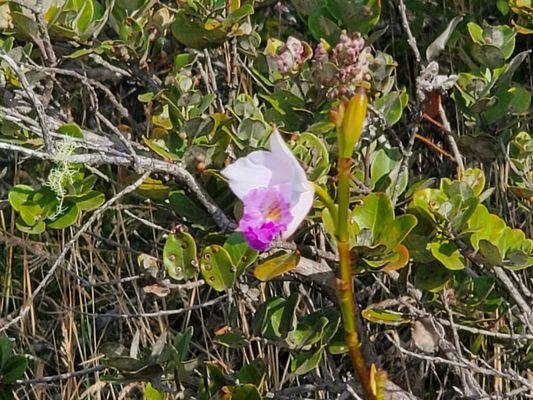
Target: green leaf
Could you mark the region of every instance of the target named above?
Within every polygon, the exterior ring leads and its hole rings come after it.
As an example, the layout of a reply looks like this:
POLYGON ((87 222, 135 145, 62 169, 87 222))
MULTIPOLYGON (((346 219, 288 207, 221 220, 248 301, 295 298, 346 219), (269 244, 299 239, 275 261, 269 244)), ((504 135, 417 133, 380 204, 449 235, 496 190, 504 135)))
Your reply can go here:
POLYGON ((184 333, 178 333, 173 341, 173 345, 176 350, 179 357, 178 360, 180 362, 184 362, 187 360, 189 353, 190 343, 194 333, 194 327, 190 326, 185 329, 184 333))
POLYGON ((248 266, 254 263, 258 256, 259 252, 251 248, 240 232, 233 232, 228 238, 225 242, 223 247, 226 249, 232 260, 234 265, 237 267, 237 276, 242 275, 248 266))
POLYGON ((328 344, 328 351, 330 354, 337 355, 344 354, 348 352, 348 347, 345 340, 345 334, 343 329, 338 329, 333 337, 328 344))
POLYGON ((95 209, 101 206, 105 201, 105 195, 97 191, 91 191, 84 196, 79 197, 74 200, 77 206, 80 211, 90 211, 95 209))
POLYGON ((482 192, 485 186, 485 177, 484 173, 481 169, 475 168, 469 168, 463 172, 461 179, 464 183, 465 182, 472 188, 474 196, 479 196, 482 192))
POLYGON ((285 336, 287 333, 293 329, 296 321, 296 308, 299 302, 300 297, 298 293, 292 293, 286 300, 286 301, 281 318, 279 330, 281 334, 285 336))
POLYGON ((390 178, 391 172, 398 169, 401 164, 402 155, 398 148, 382 148, 375 152, 374 151, 371 166, 371 176, 370 180, 372 189, 377 189, 383 191, 392 183, 390 178), (379 182, 386 179, 388 184, 388 185, 379 184, 379 182))
POLYGON ((168 236, 165 243, 163 251, 163 260, 165 268, 170 277, 176 280, 186 280, 191 279, 196 275, 198 265, 196 244, 194 238, 186 232, 179 232, 168 236))
POLYGON ((388 229, 384 230, 381 234, 377 239, 376 243, 385 244, 389 251, 397 247, 401 243, 417 224, 417 220, 415 216, 408 214, 395 218, 393 222, 388 226, 388 229))
POLYGON ((116 0, 117 5, 125 10, 134 11, 140 8, 145 4, 146 0, 116 0))
POLYGON ((7 337, 2 335, 1 337, 0 335, 0 372, 6 364, 8 360, 11 356, 11 354, 13 350, 13 344, 12 340, 7 337))
POLYGON ((240 385, 236 387, 232 390, 232 395, 231 400, 262 400, 262 396, 260 394, 258 389, 255 385, 251 384, 243 384, 245 385, 240 385))
POLYGON ((429 61, 435 60, 442 52, 456 27, 462 20, 464 16, 456 16, 449 22, 447 28, 426 48, 426 59, 429 61))
POLYGON ((328 16, 327 10, 324 8, 317 8, 308 18, 308 24, 309 30, 317 42, 322 39, 326 40, 329 43, 335 43, 337 42, 341 32, 341 30, 337 24, 332 20, 328 16))
POLYGON ((144 393, 145 397, 145 400, 165 400, 166 397, 164 393, 160 391, 153 387, 151 383, 147 383, 145 389, 144 393))
POLYGON ((26 357, 22 356, 11 356, 7 361, 1 371, 2 377, 1 383, 9 385, 14 383, 18 379, 22 378, 26 369, 28 365, 28 361, 26 357))
POLYGON ((363 204, 355 207, 353 213, 353 217, 360 230, 367 229, 371 230, 374 240, 382 235, 382 233, 388 229, 393 222, 394 218, 394 211, 392 207, 391 201, 388 195, 384 193, 372 193, 363 199, 363 204))
POLYGON ((482 255, 485 263, 488 265, 497 266, 501 265, 502 261, 502 255, 498 247, 486 240, 482 239, 479 242, 479 251, 482 255))
POLYGON ((471 38, 474 42, 478 44, 482 44, 484 43, 483 34, 483 30, 481 26, 480 26, 474 22, 470 22, 467 24, 467 28, 469 32, 471 38))
POLYGON ((79 126, 75 123, 69 123, 63 125, 57 129, 57 132, 62 134, 68 136, 75 138, 82 139, 84 138, 83 132, 79 126))
POLYGON ((78 198, 83 196, 89 193, 96 183, 98 179, 95 175, 89 175, 82 179, 78 179, 74 178, 75 180, 69 189, 68 198, 78 198))
POLYGON ((317 181, 329 172, 331 165, 329 159, 329 151, 325 143, 320 138, 313 134, 308 132, 304 132, 298 135, 295 146, 292 149, 293 153, 298 157, 298 159, 308 166, 306 173, 310 181, 317 181))
POLYGON ((514 87, 509 89, 509 93, 511 93, 512 97, 510 104, 510 108, 512 112, 517 113, 526 113, 530 109, 531 103, 531 93, 526 89, 522 87, 514 87))
POLYGON ((16 30, 28 38, 32 39, 39 38, 39 31, 38 24, 31 18, 21 12, 11 10, 10 15, 11 19, 16 30))
POLYGON ((188 221, 199 224, 203 226, 208 226, 210 223, 210 217, 204 210, 197 206, 197 203, 193 202, 186 193, 182 190, 176 190, 169 193, 169 202, 172 208, 177 215, 188 220, 188 221))
POLYGON ((174 68, 177 72, 178 71, 182 68, 186 67, 192 64, 196 59, 196 58, 193 54, 187 53, 183 53, 175 56, 174 61, 174 68))
POLYGON ((473 232, 470 238, 471 245, 475 250, 479 250, 479 240, 484 239, 491 243, 497 243, 506 227, 505 222, 499 217, 493 214, 490 214, 484 205, 479 204, 468 221, 468 229, 473 232))
POLYGON ((148 103, 152 101, 154 99, 155 95, 153 92, 148 92, 140 94, 137 96, 137 100, 142 103, 148 103))
POLYGON ((176 161, 180 159, 180 157, 173 153, 172 153, 162 146, 158 144, 153 140, 147 139, 148 138, 143 138, 144 144, 145 144, 153 151, 160 156, 165 159, 176 161))
POLYGON ((258 280, 267 281, 290 271, 296 267, 300 258, 299 252, 291 253, 286 253, 282 252, 282 254, 276 254, 256 266, 254 270, 254 275, 258 280))
POLYGON ((42 221, 37 222, 36 224, 32 226, 27 226, 21 218, 17 218, 16 223, 16 227, 22 232, 30 234, 40 234, 44 232, 46 228, 46 224, 42 221))
POLYGON ((82 7, 79 11, 78 15, 74 22, 77 35, 82 35, 87 29, 93 20, 94 14, 94 5, 93 0, 85 0, 82 7))
POLYGON ((296 328, 288 333, 287 338, 288 343, 291 348, 304 349, 309 349, 310 346, 320 341, 322 337, 324 330, 329 321, 318 313, 314 313, 307 316, 298 324, 296 328))
POLYGON ((47 223, 47 227, 54 229, 64 229, 69 226, 73 225, 76 221, 79 215, 79 210, 76 204, 77 203, 69 202, 64 204, 65 210, 59 214, 59 216, 52 221, 47 223))
POLYGON ((15 186, 9 191, 8 198, 10 204, 14 210, 20 212, 22 205, 29 200, 27 199, 35 193, 32 187, 25 185, 20 184, 15 186))
POLYGON ((465 268, 466 262, 465 258, 460 252, 456 245, 452 242, 445 239, 443 239, 438 241, 429 243, 428 248, 431 252, 434 257, 439 261, 447 268, 451 270, 460 270, 465 268))
POLYGON ((322 346, 318 350, 301 352, 291 361, 291 372, 296 375, 302 375, 307 373, 311 371, 316 368, 321 360, 323 351, 322 346))
POLYGON ((495 46, 491 45, 479 45, 474 43, 472 47, 472 57, 482 65, 492 69, 498 68, 504 65, 505 61, 505 57, 501 49, 495 46))
POLYGON ((408 96, 407 91, 403 90, 401 91, 392 91, 382 96, 374 101, 374 106, 382 112, 386 122, 389 127, 397 123, 401 118, 403 111, 406 106, 408 102, 408 96))
POLYGON ((203 277, 208 284, 217 291, 224 291, 230 289, 234 284, 236 277, 236 269, 233 265, 231 258, 226 249, 218 245, 212 245, 205 248, 204 249, 201 259, 201 272, 203 277))
POLYGON ((247 345, 246 337, 242 333, 238 332, 229 332, 216 336, 215 341, 228 348, 238 349, 243 347, 247 345))
POLYGON ((388 310, 379 308, 374 308, 371 306, 363 310, 361 314, 367 320, 371 322, 376 323, 395 326, 410 322, 410 319, 403 314, 398 312, 388 310))
POLYGON ((521 52, 512 58, 505 68, 504 72, 493 82, 493 91, 497 93, 500 89, 509 87, 512 78, 514 74, 525 60, 530 54, 532 50, 527 50, 521 52))
POLYGON ((347 28, 349 32, 359 32, 363 35, 366 35, 374 25, 376 25, 380 18, 381 8, 381 0, 326 0, 325 3, 328 10, 334 17, 341 21, 343 25, 347 28))
POLYGON ((0 399, 5 400, 10 400, 14 399, 13 390, 12 392, 11 387, 7 386, 4 386, 6 387, 0 385, 0 399))
POLYGON ((198 48, 203 48, 218 44, 222 42, 226 39, 227 35, 225 30, 219 27, 212 29, 206 29, 205 25, 194 17, 189 15, 181 8, 175 15, 174 22, 171 27, 172 33, 176 39, 187 47, 198 48))
POLYGON ((308 16, 323 5, 323 0, 291 0, 291 2, 294 7, 300 14, 304 16, 308 16))
POLYGON ((223 21, 222 25, 227 28, 231 28, 231 26, 237 23, 245 18, 250 15, 254 14, 254 9, 253 5, 249 4, 244 4, 240 7, 230 12, 228 15, 223 21))
POLYGON ((261 304, 259 306, 256 313, 254 315, 251 322, 252 330, 255 335, 264 337, 265 339, 276 340, 281 337, 280 326, 286 302, 284 298, 278 297, 271 297, 261 304))
POLYGON ((266 366, 262 358, 256 358, 248 364, 244 365, 239 371, 237 376, 240 384, 249 384, 260 385, 265 376, 267 371, 266 366))
POLYGON ((438 189, 426 188, 427 189, 422 189, 415 192, 409 207, 417 210, 420 214, 422 216, 426 218, 432 222, 436 222, 437 218, 436 217, 437 211, 441 206, 445 202, 448 200, 447 196, 442 192, 444 191, 438 189))
POLYGON ((433 263, 431 264, 421 264, 417 265, 414 271, 415 273, 415 285, 417 288, 433 292, 437 292, 441 290, 451 278, 451 271, 439 263, 433 263))

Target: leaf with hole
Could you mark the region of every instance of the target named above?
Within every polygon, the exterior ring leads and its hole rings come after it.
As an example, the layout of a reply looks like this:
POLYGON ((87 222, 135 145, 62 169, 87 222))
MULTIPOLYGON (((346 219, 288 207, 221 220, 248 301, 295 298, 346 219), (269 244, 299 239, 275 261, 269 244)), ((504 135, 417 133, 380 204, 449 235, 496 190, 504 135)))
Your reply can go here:
POLYGON ((168 236, 163 249, 163 262, 166 270, 169 276, 176 280, 186 280, 191 279, 198 273, 197 247, 194 238, 186 232, 178 232, 168 236))
POLYGON ((200 264, 202 275, 207 284, 217 291, 224 291, 232 288, 236 278, 236 268, 233 264, 230 256, 226 249, 219 245, 212 245, 204 248, 200 264))
POLYGON ((238 277, 243 274, 247 267, 248 267, 254 263, 258 256, 259 252, 251 248, 240 232, 233 232, 228 238, 225 242, 223 246, 227 251, 237 269, 236 273, 238 277))

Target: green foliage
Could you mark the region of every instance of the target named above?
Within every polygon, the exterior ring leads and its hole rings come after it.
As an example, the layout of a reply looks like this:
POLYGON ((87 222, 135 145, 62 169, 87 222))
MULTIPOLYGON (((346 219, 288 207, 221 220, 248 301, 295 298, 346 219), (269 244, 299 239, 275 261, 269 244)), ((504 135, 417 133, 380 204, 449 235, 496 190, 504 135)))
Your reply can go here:
MULTIPOLYGON (((71 171, 67 182, 60 182, 54 178, 52 185, 42 186, 38 191, 26 185, 16 185, 10 190, 8 198, 11 205, 18 214, 17 227, 20 231, 31 234, 42 234, 47 227, 53 229, 64 229, 76 223, 81 212, 94 210, 102 205, 105 200, 104 194, 92 189, 97 181, 94 175, 85 176, 82 172, 71 171)), ((57 174, 61 172, 55 171, 50 174, 57 174)))
MULTIPOLYGON (((176 396, 206 399, 259 399, 273 396, 292 385, 314 383, 319 379, 345 379, 347 344, 335 303, 335 274, 338 269, 336 207, 325 197, 316 198, 307 218, 287 243, 261 254, 250 247, 242 235, 219 221, 223 213, 234 223, 241 217, 243 205, 231 192, 220 170, 242 156, 264 149, 274 125, 306 171, 306 176, 333 199, 339 191, 335 118, 343 106, 342 78, 351 71, 333 60, 341 32, 360 33, 369 52, 360 77, 368 84, 369 110, 361 140, 351 151, 349 243, 363 325, 371 324, 372 344, 396 380, 401 363, 390 351, 382 331, 414 331, 414 308, 442 318, 444 295, 458 325, 460 344, 485 360, 498 360, 507 341, 497 335, 528 333, 513 298, 520 293, 509 293, 495 273, 501 266, 515 284, 527 277, 533 262, 531 204, 533 197, 533 140, 531 129, 530 35, 533 31, 530 0, 435 2, 405 0, 407 21, 424 60, 417 65, 396 3, 374 0, 293 0, 289 2, 202 0, 153 1, 143 0, 62 0, 43 3, 44 28, 33 10, 16 1, 0 2, 0 54, 9 56, 21 68, 46 115, 55 149, 45 156, 38 113, 17 72, 0 59, 0 238, 3 252, 0 261, 2 288, 1 315, 11 317, 48 270, 43 257, 26 258, 36 249, 56 254, 88 216, 153 165, 158 166, 134 192, 116 201, 72 249, 66 273, 47 283, 32 310, 32 328, 48 343, 61 343, 50 355, 31 350, 46 373, 54 376, 98 358, 109 368, 105 379, 124 386, 137 381, 147 400, 176 396), (51 324, 51 314, 76 312, 72 323, 51 324), (93 346, 109 339, 128 343, 129 350, 110 342, 113 353, 93 346), (423 77, 419 73, 430 62, 440 68, 433 76, 423 77), (160 298, 147 288, 155 286, 167 290, 160 298), (57 60, 49 59, 47 32, 57 60), (90 161, 86 165, 70 162, 77 156, 90 161), (449 121, 450 133, 439 111, 438 105, 449 121), (133 158, 126 140, 143 163, 133 158), (161 309, 172 313, 153 318, 161 309), (320 62, 318 43, 326 54, 320 62), (78 348, 72 360, 71 342, 78 348), (457 167, 460 156, 467 170, 457 167), (133 261, 139 255, 140 272, 133 261)), ((0 398, 11 398, 14 385, 27 368, 27 357, 13 355, 12 342, 0 337, 0 398)), ((525 377, 528 359, 518 339, 506 359, 508 368, 525 377)), ((427 380, 412 387, 421 398, 452 397, 458 394, 427 380)), ((90 374, 73 387, 82 394, 101 383, 90 374)), ((68 385, 61 385, 61 394, 47 388, 54 396, 76 397, 68 385)), ((313 396, 336 397, 332 385, 313 396)), ((461 386, 454 374, 449 374, 449 387, 461 386)), ((401 373, 411 374, 411 361, 401 373)))
POLYGON ((413 215, 404 215, 395 217, 394 212, 390 198, 385 193, 373 193, 363 198, 363 204, 354 208, 353 215, 354 223, 358 228, 355 246, 351 248, 352 256, 363 261, 367 267, 386 270, 393 270, 401 268, 407 264, 409 257, 405 247, 402 243, 411 230, 415 227, 417 220, 413 215))
POLYGON ((13 354, 13 343, 7 336, 0 336, 0 394, 3 395, 6 400, 15 398, 13 395, 13 387, 16 381, 22 378, 28 366, 28 359, 24 356, 13 354))
POLYGON ((406 242, 415 260, 426 263, 436 260, 449 270, 461 270, 467 265, 467 259, 464 254, 468 247, 479 253, 483 264, 489 266, 502 266, 511 269, 522 269, 532 265, 532 240, 526 238, 524 232, 519 229, 512 229, 498 216, 490 213, 481 201, 488 193, 484 192, 485 178, 481 170, 466 170, 461 180, 452 181, 447 178, 441 179, 440 189, 423 189, 415 192, 409 207, 422 223, 418 225, 406 242))
POLYGON ((307 17, 307 21, 309 30, 316 40, 325 39, 331 44, 336 43, 342 29, 346 29, 349 32, 359 32, 366 35, 370 30, 379 20, 381 12, 381 0, 329 0, 322 2, 313 1, 291 0, 292 4, 303 17, 307 17))

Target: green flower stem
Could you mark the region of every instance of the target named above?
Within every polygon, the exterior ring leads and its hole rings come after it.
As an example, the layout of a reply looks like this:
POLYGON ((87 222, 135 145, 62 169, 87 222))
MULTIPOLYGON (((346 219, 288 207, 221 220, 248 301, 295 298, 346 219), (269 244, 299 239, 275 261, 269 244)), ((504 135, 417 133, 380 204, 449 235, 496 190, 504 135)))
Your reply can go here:
POLYGON ((368 400, 377 400, 378 396, 374 388, 370 374, 370 370, 361 351, 361 345, 356 318, 356 302, 352 272, 349 238, 350 216, 350 182, 352 162, 351 155, 354 147, 360 137, 367 108, 367 95, 364 89, 360 88, 348 103, 339 132, 338 190, 337 198, 338 202, 337 236, 339 260, 338 298, 345 334, 346 343, 355 369, 368 400))

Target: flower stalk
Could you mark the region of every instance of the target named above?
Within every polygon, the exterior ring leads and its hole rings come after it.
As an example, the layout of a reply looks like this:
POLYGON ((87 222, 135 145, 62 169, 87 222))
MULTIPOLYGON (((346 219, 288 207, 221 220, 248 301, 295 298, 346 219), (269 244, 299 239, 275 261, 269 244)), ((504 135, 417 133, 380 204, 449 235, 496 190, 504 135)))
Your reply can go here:
POLYGON ((375 390, 382 385, 376 385, 374 377, 362 354, 360 336, 358 330, 356 315, 356 301, 350 254, 349 234, 350 220, 350 180, 352 164, 352 152, 360 137, 367 111, 367 96, 365 88, 359 87, 354 95, 345 106, 341 121, 337 121, 338 131, 339 156, 338 165, 338 191, 337 195, 338 207, 338 217, 336 227, 339 261, 338 299, 345 333, 346 342, 353 365, 368 399, 377 400, 382 396, 375 390))

